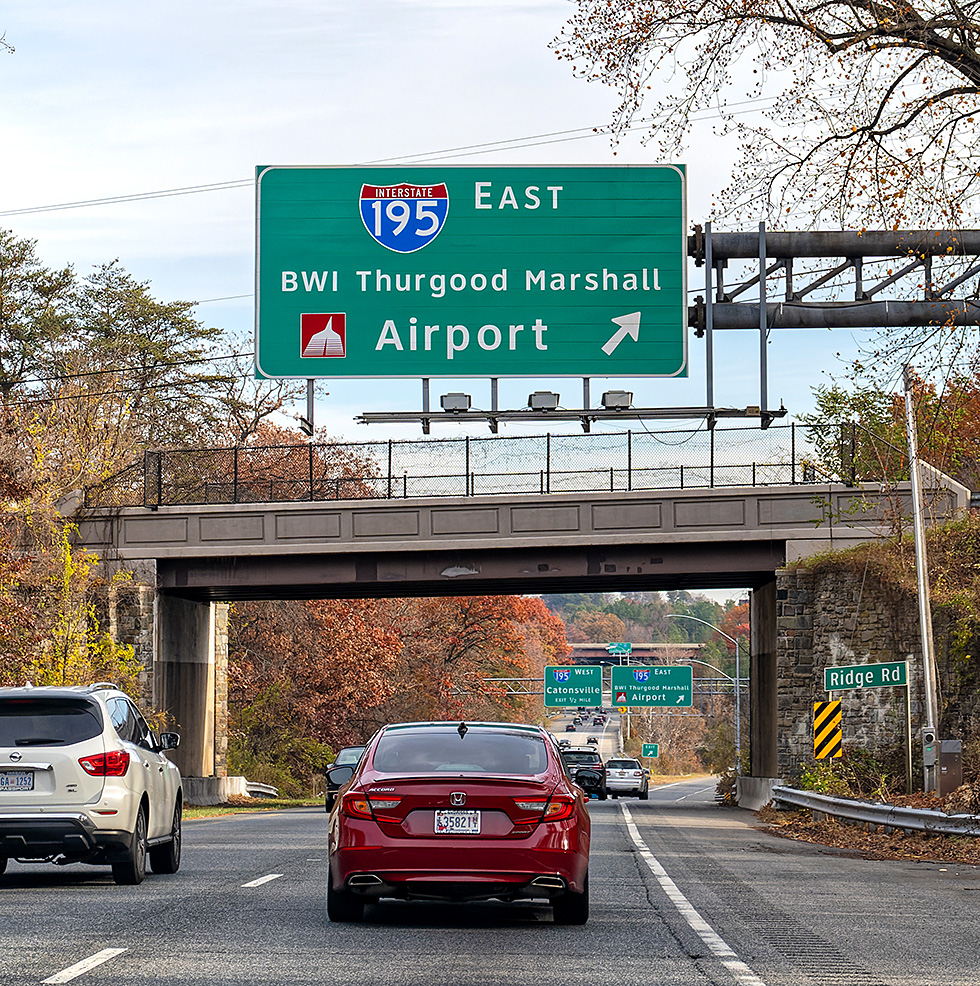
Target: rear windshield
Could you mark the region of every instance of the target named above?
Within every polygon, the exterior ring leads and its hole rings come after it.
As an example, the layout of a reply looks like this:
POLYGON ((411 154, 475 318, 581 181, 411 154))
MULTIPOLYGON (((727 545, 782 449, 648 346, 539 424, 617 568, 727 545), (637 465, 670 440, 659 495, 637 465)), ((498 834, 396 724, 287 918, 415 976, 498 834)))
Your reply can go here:
POLYGON ((99 736, 103 729, 100 709, 97 704, 77 699, 7 698, 0 700, 0 747, 56 746, 73 744, 99 736))
POLYGON ((640 765, 637 761, 631 760, 609 760, 606 764, 607 768, 618 769, 640 769, 640 765))
POLYGON ((482 773, 516 775, 542 774, 547 768, 547 754, 543 738, 539 734, 480 728, 473 726, 461 737, 455 727, 418 730, 389 730, 382 736, 374 753, 373 766, 376 771, 388 773, 482 773))
POLYGON ((576 764, 599 763, 601 759, 598 753, 589 751, 573 751, 563 750, 562 755, 566 762, 570 764, 576 764))

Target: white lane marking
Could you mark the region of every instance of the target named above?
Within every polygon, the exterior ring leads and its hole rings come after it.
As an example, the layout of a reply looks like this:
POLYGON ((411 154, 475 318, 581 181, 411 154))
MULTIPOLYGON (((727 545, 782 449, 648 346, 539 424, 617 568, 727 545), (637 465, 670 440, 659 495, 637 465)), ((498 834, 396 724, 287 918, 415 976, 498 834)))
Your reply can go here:
POLYGON ((272 873, 242 885, 240 886, 243 888, 254 888, 270 882, 283 876, 283 874, 277 873, 272 873))
POLYGON ((62 984, 70 981, 124 952, 128 948, 106 948, 42 981, 45 984, 62 984))
POLYGON ((699 795, 709 791, 716 791, 716 786, 714 785, 709 786, 683 796, 681 798, 675 799, 675 803, 682 801, 691 796, 699 795))
POLYGON ((748 967, 701 916, 685 897, 643 841, 626 805, 620 804, 629 833, 640 854, 662 888, 692 929, 701 939, 717 959, 745 986, 765 986, 764 982, 748 967))

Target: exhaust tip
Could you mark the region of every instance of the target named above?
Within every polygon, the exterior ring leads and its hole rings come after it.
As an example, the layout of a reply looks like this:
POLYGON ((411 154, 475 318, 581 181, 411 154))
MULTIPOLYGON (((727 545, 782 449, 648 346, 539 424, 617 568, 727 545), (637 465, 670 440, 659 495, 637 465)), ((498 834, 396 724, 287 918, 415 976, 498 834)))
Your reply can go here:
POLYGON ((566 890, 566 884, 563 878, 557 876, 543 875, 534 878, 530 882, 530 886, 543 889, 562 891, 566 890))
POLYGON ((373 874, 355 874, 348 879, 347 883, 348 887, 371 887, 380 886, 383 882, 379 877, 373 874))

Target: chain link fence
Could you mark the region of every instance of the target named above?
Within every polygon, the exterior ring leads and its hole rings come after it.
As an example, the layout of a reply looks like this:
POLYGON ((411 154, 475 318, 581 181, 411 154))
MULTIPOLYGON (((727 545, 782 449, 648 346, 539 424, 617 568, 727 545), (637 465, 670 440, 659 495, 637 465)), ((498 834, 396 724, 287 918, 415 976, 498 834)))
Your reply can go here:
POLYGON ((369 498, 451 497, 610 492, 827 483, 892 482, 908 478, 907 459, 902 450, 851 422, 838 425, 774 425, 766 429, 747 427, 559 435, 444 439, 146 451, 143 461, 86 490, 86 507, 107 507, 343 500, 369 498))

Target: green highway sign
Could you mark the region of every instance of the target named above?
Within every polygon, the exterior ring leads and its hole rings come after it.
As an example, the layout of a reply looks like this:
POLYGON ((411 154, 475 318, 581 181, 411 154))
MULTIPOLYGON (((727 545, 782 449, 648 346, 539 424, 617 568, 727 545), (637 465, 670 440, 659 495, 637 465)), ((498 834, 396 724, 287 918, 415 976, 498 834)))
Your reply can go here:
POLYGON ((562 706, 602 706, 602 667, 598 665, 592 666, 576 665, 546 666, 544 680, 544 705, 549 707, 562 706))
POLYGON ((824 669, 824 686, 827 691, 834 691, 873 687, 907 686, 908 682, 907 661, 833 667, 824 669))
POLYGON ((690 666, 628 666, 613 666, 611 670, 612 700, 613 704, 629 706, 693 706, 693 672, 690 666))
POLYGON ((642 756, 645 757, 655 758, 659 757, 659 744, 651 743, 642 743, 642 756))
POLYGON ((629 642, 613 642, 607 644, 606 647, 607 652, 611 655, 619 655, 630 656, 632 652, 632 644, 629 642))
POLYGON ((416 167, 261 167, 257 168, 256 365, 259 374, 272 378, 409 377, 687 376, 687 334, 685 176, 683 166, 440 166, 416 167))

